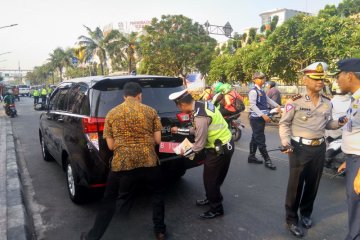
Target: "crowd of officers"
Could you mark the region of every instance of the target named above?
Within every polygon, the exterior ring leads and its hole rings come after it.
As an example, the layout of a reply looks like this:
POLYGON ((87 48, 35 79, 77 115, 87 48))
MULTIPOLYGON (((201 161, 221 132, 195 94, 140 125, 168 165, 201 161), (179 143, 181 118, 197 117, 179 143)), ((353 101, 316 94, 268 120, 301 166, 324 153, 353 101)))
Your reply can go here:
MULTIPOLYGON (((345 115, 335 120, 332 115, 332 105, 329 98, 321 94, 327 72, 327 64, 323 62, 316 62, 302 70, 303 76, 302 80, 307 89, 305 93, 296 95, 287 101, 279 125, 279 132, 283 152, 289 155, 289 176, 285 201, 286 221, 289 232, 296 237, 304 237, 303 228, 310 229, 313 225, 311 216, 324 164, 326 147, 325 138, 325 129, 334 130, 343 127, 343 142, 342 149, 346 156, 346 163, 339 170, 346 168, 346 184, 349 213, 349 232, 345 240, 360 240, 360 114, 356 114, 360 105, 360 59, 346 59, 338 62, 338 69, 335 73, 340 90, 345 94, 351 94, 351 103, 345 115)), ((104 136, 110 149, 115 151, 102 206, 90 231, 81 234, 81 240, 101 239, 114 213, 119 191, 122 201, 122 208, 127 205, 135 182, 142 180, 149 186, 153 193, 153 220, 156 239, 161 240, 166 239, 166 226, 164 222, 165 213, 162 192, 163 187, 158 175, 159 171, 154 146, 161 141, 161 124, 155 110, 141 103, 142 99, 142 91, 139 84, 131 82, 124 85, 124 102, 109 112, 105 121, 104 136), (147 124, 147 128, 135 126, 140 122, 147 124)), ((220 189, 226 177, 234 150, 234 143, 221 109, 232 109, 226 107, 225 95, 232 91, 222 92, 221 105, 216 107, 216 94, 211 97, 212 91, 205 92, 202 97, 207 101, 196 101, 186 89, 169 95, 169 99, 174 101, 181 112, 191 114, 192 126, 185 128, 171 127, 172 134, 195 135, 193 146, 181 152, 184 157, 200 157, 204 160, 203 180, 205 191, 205 198, 196 200, 196 205, 210 208, 198 216, 202 219, 211 219, 224 215, 223 196, 220 189)), ((254 87, 249 91, 250 111, 249 118, 253 133, 250 141, 248 163, 261 164, 263 161, 256 158, 255 154, 258 149, 264 159, 264 166, 272 171, 276 169, 267 152, 264 131, 265 123, 269 121, 269 105, 280 110, 279 102, 267 96, 262 88, 265 81, 265 75, 257 71, 253 76, 254 87)), ((215 93, 221 89, 214 86, 215 93)))
POLYGON ((44 85, 38 88, 34 88, 32 91, 32 95, 34 99, 34 105, 38 104, 39 103, 39 99, 41 99, 41 103, 44 104, 46 103, 46 99, 48 95, 50 95, 53 90, 53 88, 49 87, 47 87, 44 85))

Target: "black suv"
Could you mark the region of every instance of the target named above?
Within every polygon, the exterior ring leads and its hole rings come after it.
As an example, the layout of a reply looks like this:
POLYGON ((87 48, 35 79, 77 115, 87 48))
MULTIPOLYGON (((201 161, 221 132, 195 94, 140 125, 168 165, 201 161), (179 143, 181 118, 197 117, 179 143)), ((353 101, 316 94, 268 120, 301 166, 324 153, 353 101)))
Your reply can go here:
POLYGON ((143 87, 143 103, 152 107, 158 111, 163 126, 161 152, 157 151, 164 174, 173 178, 178 178, 185 174, 186 169, 200 165, 201 161, 191 161, 185 158, 177 156, 166 149, 170 145, 181 142, 185 137, 171 134, 170 130, 171 126, 178 126, 182 124, 175 104, 168 99, 169 94, 183 89, 183 81, 179 78, 156 76, 97 76, 68 80, 61 83, 53 92, 48 100, 45 112, 41 114, 40 119, 39 135, 44 161, 55 159, 66 173, 67 185, 71 200, 76 203, 80 203, 85 200, 86 192, 90 189, 103 188, 106 184, 107 175, 109 170, 109 161, 113 154, 108 148, 105 140, 102 135, 105 117, 108 112, 123 101, 123 85, 130 81, 137 82, 143 87))

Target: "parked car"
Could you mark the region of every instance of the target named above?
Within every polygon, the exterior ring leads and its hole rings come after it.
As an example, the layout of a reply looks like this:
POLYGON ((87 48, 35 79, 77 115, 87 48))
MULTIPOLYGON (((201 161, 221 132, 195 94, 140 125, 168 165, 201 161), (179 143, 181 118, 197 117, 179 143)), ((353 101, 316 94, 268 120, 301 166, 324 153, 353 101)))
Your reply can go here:
POLYGON ((30 94, 30 87, 27 85, 18 85, 19 93, 20 96, 28 96, 29 98, 30 94))
MULTIPOLYGON (((138 82, 143 87, 143 103, 155 108, 158 112, 163 126, 162 135, 162 143, 160 147, 156 147, 162 169, 165 175, 177 178, 183 176, 188 168, 198 166, 202 163, 201 158, 192 161, 174 154, 171 145, 175 145, 183 141, 185 137, 178 135, 172 135, 170 130, 171 126, 181 126, 182 115, 178 112, 176 104, 168 99, 169 94, 183 89, 183 81, 179 78, 156 76, 97 76, 68 80, 62 83, 53 91, 48 100, 45 112, 41 114, 40 119, 39 135, 43 157, 45 161, 56 160, 62 167, 66 174, 67 187, 72 201, 76 203, 83 203, 87 190, 105 187, 109 167, 109 163, 112 153, 108 148, 105 140, 102 136, 106 114, 113 108, 123 101, 123 85, 130 81, 138 82)), ((185 115, 184 123, 189 120, 185 115)))

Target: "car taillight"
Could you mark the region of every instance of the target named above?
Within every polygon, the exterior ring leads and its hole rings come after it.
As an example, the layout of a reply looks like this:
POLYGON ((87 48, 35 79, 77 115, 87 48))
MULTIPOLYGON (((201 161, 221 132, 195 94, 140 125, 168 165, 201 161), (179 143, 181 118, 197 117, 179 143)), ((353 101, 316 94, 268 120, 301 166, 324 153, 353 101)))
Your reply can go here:
POLYGON ((82 121, 83 126, 83 130, 89 142, 90 142, 94 145, 97 150, 99 150, 99 137, 98 133, 101 132, 103 132, 104 128, 105 118, 87 117, 89 118, 83 118, 82 121))
POLYGON ((179 122, 183 123, 184 122, 189 122, 190 120, 190 114, 184 113, 178 113, 176 116, 179 121, 179 122))

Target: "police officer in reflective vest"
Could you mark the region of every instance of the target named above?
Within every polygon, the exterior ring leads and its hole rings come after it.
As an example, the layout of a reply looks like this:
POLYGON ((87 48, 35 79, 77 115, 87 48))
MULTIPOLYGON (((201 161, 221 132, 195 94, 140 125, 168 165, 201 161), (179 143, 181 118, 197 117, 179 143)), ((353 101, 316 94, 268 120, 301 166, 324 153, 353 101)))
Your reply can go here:
POLYGON ((207 198, 195 201, 197 206, 210 205, 210 209, 199 216, 203 219, 210 219, 224 214, 222 202, 223 198, 220 188, 224 181, 227 174, 230 163, 234 150, 234 144, 231 133, 226 122, 217 108, 210 102, 197 102, 186 90, 174 93, 169 96, 169 100, 174 100, 181 112, 191 114, 193 126, 189 128, 181 128, 175 127, 171 128, 171 132, 175 134, 189 135, 191 134, 195 136, 195 141, 192 148, 183 153, 186 158, 198 153, 198 157, 203 151, 205 155, 203 179, 207 198))
POLYGON ((307 229, 312 228, 312 221, 311 217, 312 211, 324 165, 326 146, 324 135, 325 135, 325 129, 337 129, 344 125, 341 121, 332 119, 332 107, 330 99, 320 93, 324 86, 325 72, 327 68, 327 64, 323 62, 316 62, 303 69, 303 82, 306 87, 306 93, 296 95, 287 101, 284 112, 279 124, 279 133, 282 145, 288 149, 290 173, 289 176, 285 204, 287 228, 295 237, 303 237, 303 230, 298 225, 299 218, 298 213, 300 209, 300 220, 303 227, 307 229))
POLYGON ((41 91, 41 93, 42 103, 45 104, 46 103, 47 91, 45 86, 44 86, 41 91))
POLYGON ((34 89, 33 95, 34 99, 34 105, 36 105, 39 101, 39 96, 40 94, 38 89, 34 89))
POLYGON ((261 154, 265 161, 265 167, 266 167, 272 170, 276 170, 276 166, 272 162, 268 154, 266 147, 266 140, 264 131, 265 131, 265 122, 271 122, 270 117, 266 114, 269 114, 268 104, 274 107, 277 107, 280 113, 280 106, 275 102, 269 98, 261 87, 264 85, 265 79, 265 75, 260 72, 256 72, 253 76, 253 80, 255 84, 254 88, 249 91, 250 113, 250 125, 252 129, 252 137, 250 143, 250 149, 248 159, 248 163, 262 164, 264 162, 258 159, 257 159, 255 155, 258 147, 261 154))

